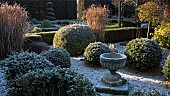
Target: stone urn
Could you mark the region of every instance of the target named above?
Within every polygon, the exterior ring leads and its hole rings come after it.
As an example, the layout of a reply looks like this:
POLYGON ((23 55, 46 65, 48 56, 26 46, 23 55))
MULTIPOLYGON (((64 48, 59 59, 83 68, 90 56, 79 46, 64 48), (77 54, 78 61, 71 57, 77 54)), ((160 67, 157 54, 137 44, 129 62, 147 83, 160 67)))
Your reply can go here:
POLYGON ((113 53, 105 53, 100 55, 100 62, 102 66, 103 67, 109 70, 111 72, 106 74, 101 78, 101 81, 106 85, 115 87, 113 86, 120 86, 126 83, 126 80, 122 78, 121 79, 121 75, 115 72, 125 66, 126 62, 127 56, 123 54, 117 53, 111 52, 113 53))

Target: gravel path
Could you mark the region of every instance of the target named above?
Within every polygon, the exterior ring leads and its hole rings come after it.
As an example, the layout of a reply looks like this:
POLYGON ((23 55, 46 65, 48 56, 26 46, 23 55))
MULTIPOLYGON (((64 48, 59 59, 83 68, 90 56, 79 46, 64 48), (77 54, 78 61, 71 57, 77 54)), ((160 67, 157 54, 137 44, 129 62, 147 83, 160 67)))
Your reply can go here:
MULTIPOLYGON (((135 90, 143 90, 145 89, 147 91, 156 89, 157 90, 162 94, 165 94, 166 96, 170 96, 170 89, 168 89, 163 85, 160 84, 163 82, 164 78, 163 76, 151 76, 141 75, 126 71, 126 70, 121 69, 121 70, 116 71, 121 74, 121 76, 129 81, 130 85, 130 93, 131 93, 135 90)), ((104 75, 104 74, 110 72, 106 69, 101 68, 103 67, 96 66, 85 64, 84 65, 83 56, 79 56, 81 57, 72 57, 71 60, 72 65, 71 69, 72 69, 81 74, 83 74, 88 78, 89 78, 92 83, 93 83, 95 87, 99 81, 99 78, 104 75)), ((124 51, 125 47, 118 44, 117 43, 117 48, 120 53, 124 53, 124 51)), ((162 64, 166 58, 168 54, 168 51, 165 51, 164 53, 164 57, 162 61, 162 64)), ((101 95, 104 96, 106 95, 101 95)))
MULTIPOLYGON (((161 93, 166 94, 166 96, 170 96, 170 90, 168 89, 163 85, 161 85, 164 79, 163 76, 149 76, 141 75, 126 71, 126 70, 121 69, 121 70, 116 71, 121 74, 121 76, 129 81, 130 85, 130 93, 134 91, 135 90, 141 90, 146 89, 146 91, 152 90, 155 89, 159 91, 161 93)), ((95 86, 99 82, 99 78, 104 75, 104 74, 110 72, 106 69, 103 69, 102 67, 90 65, 84 64, 83 57, 84 56, 79 56, 81 57, 72 57, 71 60, 72 65, 71 68, 80 74, 84 74, 86 77, 90 79, 90 80, 94 85, 95 86)), ((7 83, 4 80, 4 74, 2 70, 0 70, 0 96, 5 96, 6 91, 6 87, 4 85, 7 83)), ((116 47, 120 53, 124 53, 125 46, 122 46, 118 43, 117 42, 115 47, 116 47)), ((163 65, 165 60, 168 55, 169 50, 164 50, 164 56, 162 60, 162 67, 163 65)), ((103 95, 101 96, 105 96, 107 95, 103 95)))

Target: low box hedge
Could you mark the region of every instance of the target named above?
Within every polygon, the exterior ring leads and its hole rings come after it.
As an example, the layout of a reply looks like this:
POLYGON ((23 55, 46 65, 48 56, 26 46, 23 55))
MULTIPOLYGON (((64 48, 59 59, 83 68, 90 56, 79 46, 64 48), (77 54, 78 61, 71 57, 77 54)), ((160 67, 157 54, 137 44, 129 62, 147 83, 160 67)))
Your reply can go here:
POLYGON ((28 40, 33 41, 35 41, 42 42, 42 38, 41 35, 32 34, 30 35, 26 35, 26 39, 25 37, 26 41, 28 40))
MULTIPOLYGON (((122 23, 122 25, 120 26, 127 27, 136 27, 137 25, 138 24, 134 21, 127 20, 123 20, 122 23)), ((116 19, 110 19, 109 23, 110 22, 109 26, 110 25, 116 25, 116 23, 118 28, 118 20, 116 19)))
MULTIPOLYGON (((118 42, 129 41, 138 37, 139 39, 139 37, 143 37, 146 38, 147 36, 147 28, 135 27, 121 27, 123 28, 119 28, 107 29, 105 31, 105 42, 118 42)), ((150 32, 154 32, 153 27, 150 31, 150 32)), ((151 38, 150 36, 149 38, 151 38)))
POLYGON ((51 27, 53 28, 42 28, 40 29, 44 32, 54 31, 58 31, 59 28, 55 28, 51 27))
MULTIPOLYGON (((146 38, 147 34, 147 28, 135 27, 121 27, 123 28, 118 28, 106 29, 105 32, 105 42, 120 42, 129 41, 138 37, 142 37, 146 38)), ((33 34, 40 35, 42 38, 42 42, 44 42, 50 45, 54 44, 53 43, 53 38, 55 34, 55 32, 58 32, 56 31, 52 31, 48 32, 43 32, 35 33, 33 34)), ((153 27, 150 31, 150 32, 154 32, 154 31, 153 27)), ((150 36, 149 38, 151 38, 150 36)))
POLYGON ((137 24, 135 21, 123 21, 123 27, 134 27, 135 26, 136 28, 137 24))
POLYGON ((54 44, 53 43, 53 38, 55 34, 55 32, 58 32, 56 31, 52 31, 48 32, 43 32, 35 33, 36 35, 40 35, 42 38, 42 42, 44 42, 50 45, 54 44))

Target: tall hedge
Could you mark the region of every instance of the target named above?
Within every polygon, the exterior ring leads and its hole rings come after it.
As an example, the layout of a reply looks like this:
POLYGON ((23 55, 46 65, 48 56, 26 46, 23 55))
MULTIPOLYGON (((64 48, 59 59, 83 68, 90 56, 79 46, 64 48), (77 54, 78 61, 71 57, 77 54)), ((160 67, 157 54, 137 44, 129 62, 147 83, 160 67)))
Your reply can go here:
POLYGON ((76 11, 77 1, 75 0, 5 0, 3 1, 7 1, 12 4, 13 2, 17 2, 18 3, 22 5, 20 6, 25 6, 27 9, 29 13, 32 18, 36 18, 38 20, 44 20, 45 18, 45 6, 48 1, 52 2, 54 5, 53 7, 55 11, 54 11, 56 15, 56 19, 76 19, 76 11))

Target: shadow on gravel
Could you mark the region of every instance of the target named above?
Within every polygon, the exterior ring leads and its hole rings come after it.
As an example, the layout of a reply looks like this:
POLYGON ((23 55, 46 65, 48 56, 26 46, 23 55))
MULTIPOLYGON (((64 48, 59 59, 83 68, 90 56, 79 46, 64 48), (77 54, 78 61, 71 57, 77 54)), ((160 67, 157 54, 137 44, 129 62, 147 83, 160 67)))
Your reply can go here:
POLYGON ((84 62, 84 66, 87 67, 94 68, 103 69, 103 68, 99 62, 89 62, 85 60, 83 60, 84 62))

